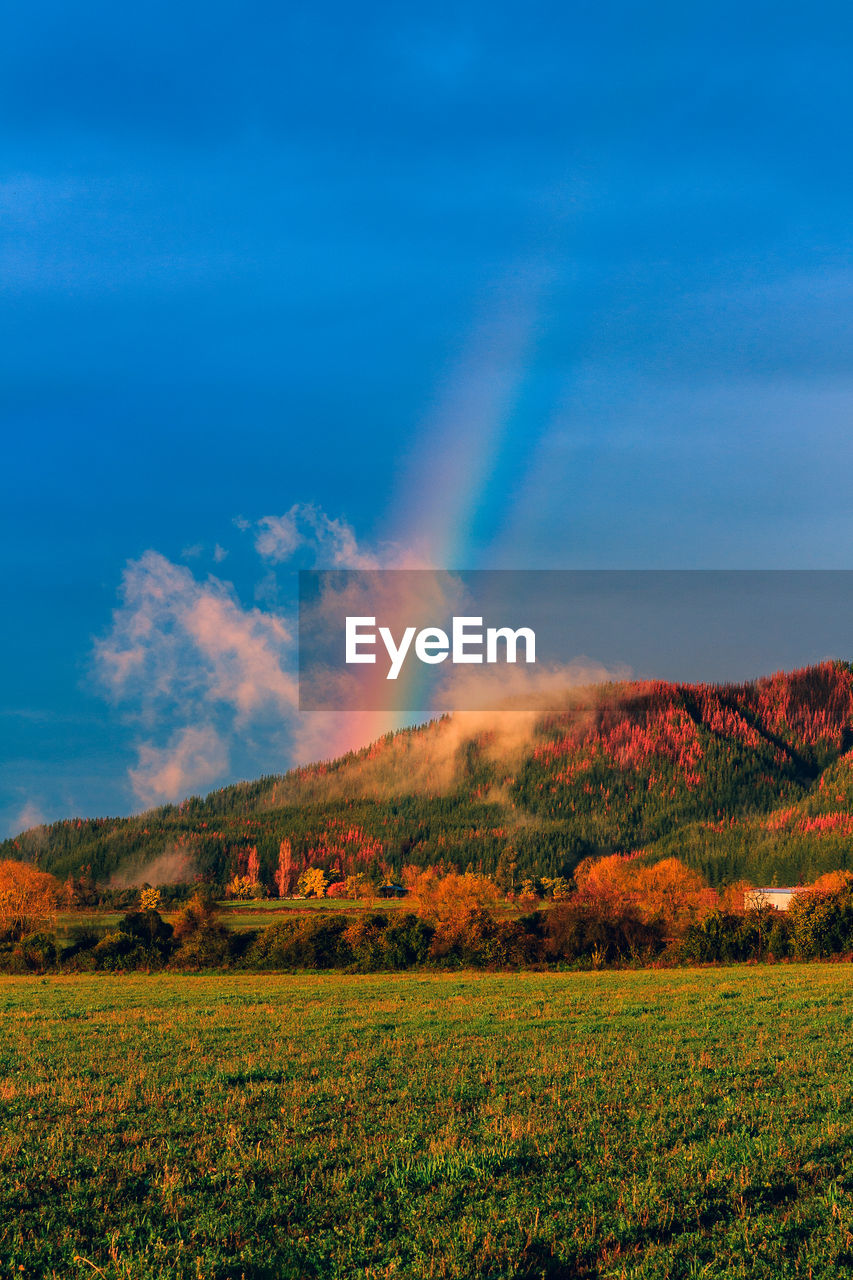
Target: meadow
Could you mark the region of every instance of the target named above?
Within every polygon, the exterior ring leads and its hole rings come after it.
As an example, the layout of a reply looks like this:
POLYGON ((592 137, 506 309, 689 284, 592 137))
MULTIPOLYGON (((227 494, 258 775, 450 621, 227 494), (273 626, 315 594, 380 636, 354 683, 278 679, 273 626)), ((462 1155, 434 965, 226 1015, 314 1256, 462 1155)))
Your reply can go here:
POLYGON ((570 973, 337 975, 100 975, 0 978, 0 1276, 305 1280, 311 1277, 773 1277, 834 1277, 853 1266, 853 974, 849 964, 570 973))
MULTIPOLYGON (((269 899, 253 901, 220 900, 217 904, 220 921, 225 928, 232 930, 246 928, 264 928, 283 920, 319 914, 327 915, 342 913, 349 915, 364 914, 379 910, 386 912, 406 908, 405 900, 372 898, 352 899, 337 898, 289 899, 269 899)), ((125 914, 125 910, 94 907, 59 911, 56 915, 56 930, 59 938, 66 939, 74 927, 89 926, 101 932, 117 927, 125 914)), ((161 913, 166 922, 173 923, 179 912, 178 907, 171 909, 162 909, 161 913)))

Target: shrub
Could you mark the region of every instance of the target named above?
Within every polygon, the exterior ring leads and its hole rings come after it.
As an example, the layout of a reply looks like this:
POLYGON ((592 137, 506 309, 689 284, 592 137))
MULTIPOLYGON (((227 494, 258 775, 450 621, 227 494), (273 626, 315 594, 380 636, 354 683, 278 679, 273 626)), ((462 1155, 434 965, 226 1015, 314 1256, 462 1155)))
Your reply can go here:
POLYGON ((809 891, 800 893, 795 896, 787 913, 789 934, 793 951, 804 958, 820 957, 853 949, 853 893, 848 885, 836 892, 809 891))
POLYGON ((101 938, 93 949, 93 955, 98 969, 113 970, 126 967, 133 967, 146 953, 129 933, 117 930, 108 933, 101 938))
POLYGON ((499 964, 515 967, 540 963, 544 957, 545 949, 545 939, 544 930, 546 913, 535 911, 519 919, 498 921, 495 943, 495 952, 500 954, 499 964))
POLYGON ((323 969, 348 966, 353 961, 352 953, 343 935, 351 922, 344 916, 332 917, 316 916, 270 926, 261 933, 257 940, 246 952, 245 963, 247 967, 273 969, 323 969))
POLYGON ((382 913, 371 913, 358 917, 349 924, 341 937, 352 953, 352 963, 359 971, 375 971, 386 967, 387 960, 386 943, 386 933, 388 926, 388 916, 382 913))
POLYGON ((754 932, 739 914, 722 910, 714 910, 700 920, 689 926, 680 944, 678 951, 679 958, 689 963, 706 963, 730 961, 740 961, 752 958, 758 940, 754 932))
POLYGON ((4 971, 14 974, 41 973, 55 966, 58 953, 54 936, 44 932, 36 932, 19 939, 10 947, 0 953, 0 966, 4 971))
POLYGON ((252 946, 256 943, 262 931, 258 929, 247 928, 228 932, 227 936, 229 957, 232 963, 243 959, 252 946))
POLYGON ((431 944, 435 930, 432 924, 421 919, 413 913, 406 912, 392 916, 384 937, 385 965, 391 969, 404 969, 425 963, 429 958, 431 944))
POLYGON ((172 947, 173 927, 164 921, 156 910, 128 912, 119 924, 119 931, 130 936, 144 949, 162 958, 168 954, 172 947))
POLYGON ((79 924, 72 927, 69 933, 69 943, 63 950, 62 959, 69 958, 93 950, 102 935, 100 931, 88 924, 79 924))
POLYGON ((172 963, 178 967, 188 969, 224 968, 229 962, 231 957, 230 938, 227 930, 216 919, 208 919, 192 932, 184 937, 173 954, 172 963))
POLYGON ((576 894, 574 898, 547 911, 545 927, 545 954, 551 958, 560 961, 590 961, 597 964, 631 961, 647 959, 663 950, 665 939, 660 923, 643 920, 632 904, 613 900, 598 894, 576 894))
POLYGON ((454 961, 461 964, 485 965, 499 963, 500 949, 497 924, 491 913, 482 906, 470 905, 463 911, 444 916, 437 921, 430 949, 430 958, 454 961))

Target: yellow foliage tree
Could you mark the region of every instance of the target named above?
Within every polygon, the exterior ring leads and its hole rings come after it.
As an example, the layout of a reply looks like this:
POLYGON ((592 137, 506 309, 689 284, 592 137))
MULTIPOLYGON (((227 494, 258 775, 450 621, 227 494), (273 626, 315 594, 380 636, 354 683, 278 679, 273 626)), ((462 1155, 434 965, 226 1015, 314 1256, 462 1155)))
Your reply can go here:
POLYGON ((147 911, 157 911, 160 903, 161 892, 159 888, 149 886, 144 888, 140 892, 140 910, 144 912, 147 911))
POLYGON ((313 897, 324 898, 328 884, 328 878, 323 870, 317 867, 307 868, 300 880, 300 888, 305 897, 313 897))
POLYGON ((346 896, 348 899, 371 898, 375 895, 374 885, 363 872, 356 872, 346 877, 346 896))
POLYGON ((253 890, 254 886, 252 880, 247 876, 234 875, 228 883, 226 887, 226 897, 244 901, 250 899, 253 895, 253 890))

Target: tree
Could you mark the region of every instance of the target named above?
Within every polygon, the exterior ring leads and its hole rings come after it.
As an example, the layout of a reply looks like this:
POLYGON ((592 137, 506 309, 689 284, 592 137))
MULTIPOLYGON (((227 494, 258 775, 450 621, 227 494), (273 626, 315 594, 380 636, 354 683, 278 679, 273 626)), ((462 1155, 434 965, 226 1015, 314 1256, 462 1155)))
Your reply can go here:
POLYGON ((518 862, 515 850, 510 846, 506 846, 501 851, 495 873, 495 882, 500 892, 505 895, 515 891, 518 862))
POLYGON ((323 870, 317 867, 311 867, 304 872, 299 882, 299 886, 305 897, 311 897, 324 898, 328 882, 328 878, 323 870))
POLYGON ((461 874, 454 869, 442 874, 441 869, 429 868, 418 875, 404 875, 404 879, 417 903, 420 917, 441 921, 463 917, 475 910, 487 909, 495 905, 499 897, 497 887, 490 877, 470 872, 461 874))
POLYGON ((612 855, 597 859, 585 859, 575 870, 575 881, 581 897, 608 900, 614 907, 630 908, 647 922, 659 925, 667 933, 684 931, 688 924, 716 906, 716 896, 699 873, 687 867, 678 858, 668 858, 646 866, 634 857, 612 855))
POLYGON ((157 911, 160 904, 161 893, 160 889, 156 887, 146 886, 140 892, 140 911, 157 911))
POLYGON ((15 941, 53 921, 61 890, 59 882, 51 875, 41 871, 30 865, 12 860, 0 861, 0 936, 15 941))
POLYGON ((207 895, 197 892, 178 913, 174 922, 174 938, 178 945, 176 963, 186 968, 200 968, 220 966, 227 961, 229 954, 229 939, 227 931, 219 920, 215 902, 207 895))
POLYGON ((279 896, 283 898, 289 896, 292 892, 296 877, 296 869, 293 858, 290 838, 285 838, 280 842, 279 851, 278 866, 274 877, 279 896))
POLYGON ((235 874, 226 886, 226 896, 242 901, 249 900, 253 895, 254 885, 248 876, 241 876, 235 874))

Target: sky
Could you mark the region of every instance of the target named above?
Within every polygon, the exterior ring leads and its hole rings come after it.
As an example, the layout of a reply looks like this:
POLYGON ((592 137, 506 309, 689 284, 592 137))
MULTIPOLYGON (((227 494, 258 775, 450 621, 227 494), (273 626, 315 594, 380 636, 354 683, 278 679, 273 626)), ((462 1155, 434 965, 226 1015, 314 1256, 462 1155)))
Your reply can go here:
POLYGON ((851 8, 842 4, 437 3, 431 6, 237 3, 34 3, 6 13, 0 51, 0 398, 4 443, 0 576, 7 622, 0 633, 0 834, 68 815, 123 814, 354 745, 382 724, 300 717, 295 705, 295 569, 429 564, 444 568, 851 568, 851 390, 851 8))

